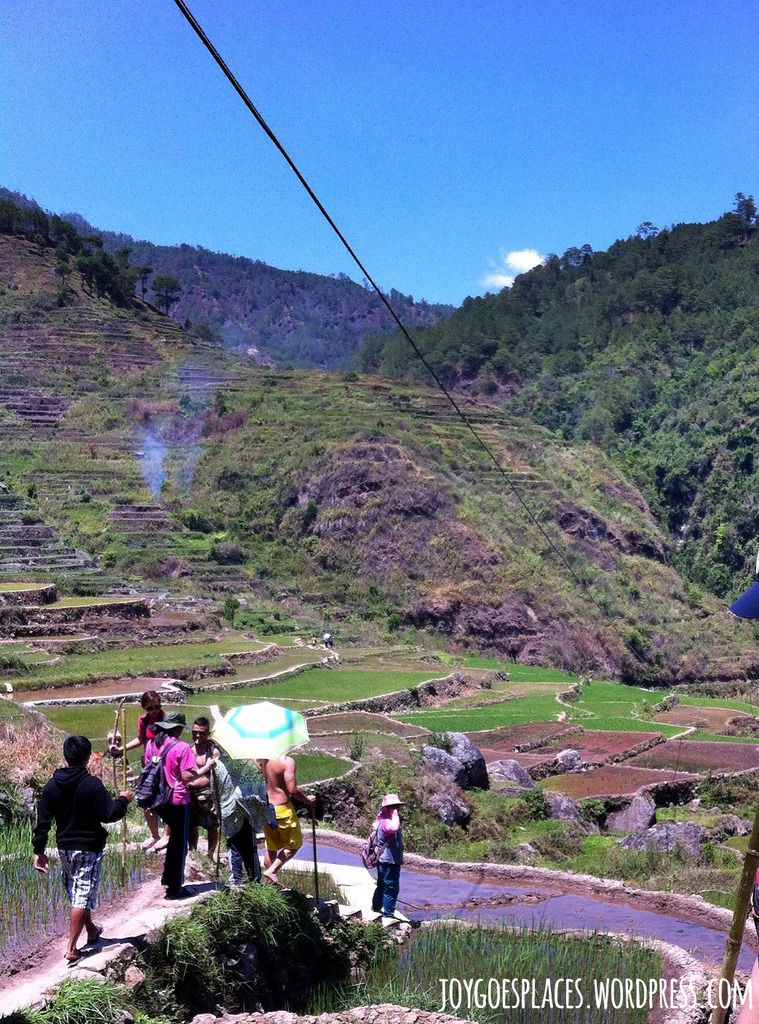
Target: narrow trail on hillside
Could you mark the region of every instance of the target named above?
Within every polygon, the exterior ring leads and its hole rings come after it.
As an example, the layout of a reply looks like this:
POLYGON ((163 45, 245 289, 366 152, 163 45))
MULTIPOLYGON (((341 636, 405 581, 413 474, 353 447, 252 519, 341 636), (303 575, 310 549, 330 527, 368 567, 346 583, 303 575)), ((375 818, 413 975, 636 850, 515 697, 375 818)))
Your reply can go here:
MULTIPOLYGON (((0 991, 3 1013, 9 1013, 16 1009, 35 1004, 46 991, 66 979, 92 976, 88 967, 94 967, 97 956, 117 945, 132 941, 163 924, 170 917, 183 912, 197 902, 197 898, 189 899, 180 904, 164 902, 164 889, 158 877, 154 876, 141 883, 130 892, 109 906, 93 913, 94 921, 103 928, 103 935, 92 952, 70 968, 63 957, 66 946, 65 934, 48 936, 43 942, 35 944, 19 958, 5 968, 5 976, 0 976, 0 991)), ((216 887, 210 881, 187 884, 198 897, 216 887)))

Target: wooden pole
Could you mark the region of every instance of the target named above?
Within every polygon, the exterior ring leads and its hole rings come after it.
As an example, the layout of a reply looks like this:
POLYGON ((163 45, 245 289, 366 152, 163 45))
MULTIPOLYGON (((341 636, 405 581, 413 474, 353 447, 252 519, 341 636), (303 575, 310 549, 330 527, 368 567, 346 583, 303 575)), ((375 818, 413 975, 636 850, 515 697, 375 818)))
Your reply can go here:
POLYGON ((717 1005, 713 1007, 710 1024, 724 1024, 729 1006, 723 1007, 719 1005, 723 1000, 720 996, 723 990, 732 992, 735 972, 740 951, 745 924, 749 909, 754 881, 759 863, 759 806, 756 813, 736 897, 736 904, 731 927, 727 942, 717 994, 717 1005))
MULTIPOLYGON (((113 732, 113 742, 116 743, 116 736, 119 735, 120 727, 120 718, 126 698, 122 698, 117 707, 115 713, 113 732)), ((113 782, 115 794, 118 789, 118 776, 115 758, 112 754, 113 772, 113 782)), ((126 737, 122 731, 121 735, 122 753, 122 757, 126 758, 126 737)))
POLYGON ((221 844, 223 832, 220 789, 215 764, 211 770, 212 782, 218 825, 218 831, 216 853, 215 878, 218 882, 220 871, 220 858, 221 844))
POLYGON ((311 817, 312 831, 313 854, 314 872, 314 876, 315 898, 318 906, 319 901, 319 889, 318 874, 317 855, 316 832, 314 806, 313 804, 309 804, 309 808, 311 817))
MULTIPOLYGON (((126 716, 122 700, 121 710, 121 724, 123 751, 122 762, 122 778, 123 790, 126 791, 127 787, 127 768, 126 745, 126 716)), ((122 842, 121 857, 122 879, 123 884, 126 885, 126 850, 128 834, 127 812, 122 819, 122 842)))

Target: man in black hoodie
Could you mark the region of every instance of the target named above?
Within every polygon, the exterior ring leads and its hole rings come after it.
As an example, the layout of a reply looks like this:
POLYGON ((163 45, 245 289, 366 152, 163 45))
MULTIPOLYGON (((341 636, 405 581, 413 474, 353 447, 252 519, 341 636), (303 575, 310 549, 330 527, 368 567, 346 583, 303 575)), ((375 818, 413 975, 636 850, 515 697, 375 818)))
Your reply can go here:
POLYGON ((134 794, 128 789, 113 800, 102 782, 90 774, 87 766, 92 752, 91 740, 83 736, 68 736, 63 745, 63 754, 68 767, 57 769, 43 789, 38 806, 37 821, 33 836, 34 868, 46 874, 49 864, 45 849, 53 819, 56 824, 56 837, 64 883, 71 905, 69 940, 64 958, 73 964, 83 956, 76 944, 83 929, 87 930, 88 945, 96 942, 103 930, 93 923, 91 912, 97 901, 101 866, 108 833, 101 823, 118 821, 124 817, 134 794))

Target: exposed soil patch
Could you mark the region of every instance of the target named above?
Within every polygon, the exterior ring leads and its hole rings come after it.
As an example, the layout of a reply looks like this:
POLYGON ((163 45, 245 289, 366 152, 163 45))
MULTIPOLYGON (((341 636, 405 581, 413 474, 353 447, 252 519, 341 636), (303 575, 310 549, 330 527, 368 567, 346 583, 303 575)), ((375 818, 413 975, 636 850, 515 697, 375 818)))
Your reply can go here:
POLYGON ((538 746, 558 736, 578 733, 578 727, 564 723, 538 721, 490 730, 474 731, 466 734, 476 745, 493 749, 516 750, 520 748, 524 750, 528 749, 527 745, 532 746, 538 746))
MULTIPOLYGON (((389 758, 401 765, 408 766, 413 762, 408 744, 402 738, 378 733, 363 733, 357 734, 364 742, 364 747, 360 757, 362 763, 382 760, 389 758)), ((350 757, 349 749, 354 744, 353 734, 334 734, 332 735, 321 735, 305 748, 305 752, 320 751, 342 757, 350 757)))
POLYGON ((682 739, 673 739, 661 744, 631 759, 628 763, 631 767, 666 769, 703 773, 708 771, 721 772, 742 771, 759 767, 759 746, 739 743, 724 743, 717 741, 701 741, 682 739))
POLYGON ((147 690, 155 689, 159 692, 166 683, 173 690, 173 680, 165 677, 122 677, 124 678, 104 679, 94 683, 65 687, 50 687, 33 690, 20 690, 13 694, 15 699, 24 702, 55 700, 56 702, 74 699, 86 701, 99 697, 111 697, 129 694, 140 695, 147 690))
POLYGON ((579 753, 583 760, 588 763, 603 763, 624 758, 647 746, 661 742, 661 733, 635 733, 620 731, 585 731, 581 736, 575 737, 567 742, 553 741, 540 748, 540 752, 550 753, 554 756, 566 748, 568 744, 579 753))
POLYGON ((750 719, 754 717, 728 708, 708 707, 695 707, 680 705, 673 709, 656 715, 656 721, 687 726, 694 726, 704 728, 709 732, 718 733, 722 732, 730 719, 741 718, 750 719))
POLYGON ((544 788, 556 792, 560 792, 575 800, 584 798, 633 794, 640 788, 648 785, 693 780, 698 776, 684 772, 669 772, 665 775, 662 771, 656 771, 651 769, 612 765, 607 765, 595 770, 564 775, 554 777, 542 783, 544 788))

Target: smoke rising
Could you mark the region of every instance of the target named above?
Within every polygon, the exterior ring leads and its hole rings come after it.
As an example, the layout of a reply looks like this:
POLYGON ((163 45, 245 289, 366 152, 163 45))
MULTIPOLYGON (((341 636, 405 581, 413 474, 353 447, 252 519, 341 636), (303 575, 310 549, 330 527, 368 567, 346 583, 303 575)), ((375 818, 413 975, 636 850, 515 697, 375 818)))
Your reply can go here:
POLYGON ((153 428, 149 427, 142 432, 140 438, 141 450, 137 453, 138 457, 141 475, 156 499, 160 500, 162 486, 168 475, 164 465, 168 452, 168 447, 160 438, 153 428))

